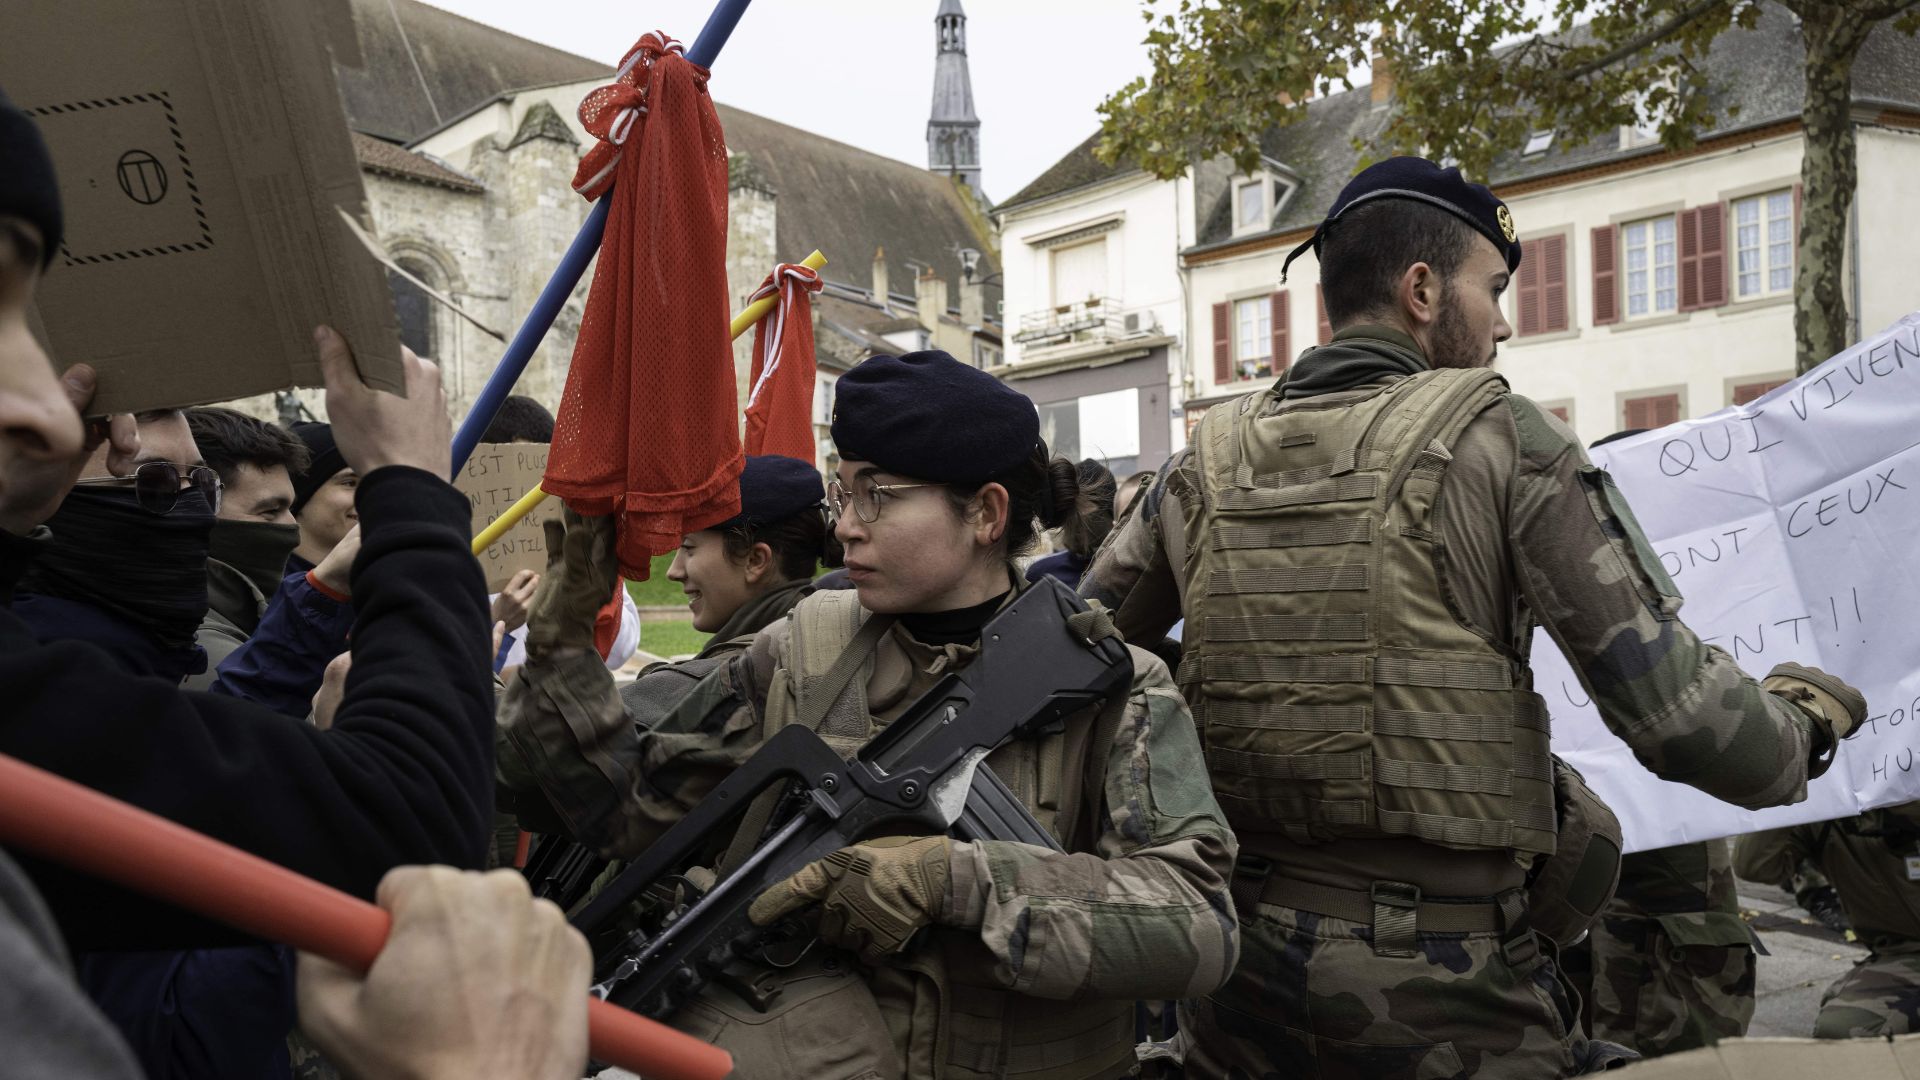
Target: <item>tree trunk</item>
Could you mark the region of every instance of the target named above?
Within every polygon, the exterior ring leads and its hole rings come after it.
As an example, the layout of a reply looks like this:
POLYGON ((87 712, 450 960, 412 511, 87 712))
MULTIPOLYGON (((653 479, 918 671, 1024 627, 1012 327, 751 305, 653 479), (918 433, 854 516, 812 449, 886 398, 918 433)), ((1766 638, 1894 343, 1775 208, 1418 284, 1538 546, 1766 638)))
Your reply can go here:
POLYGON ((1796 371, 1804 373, 1851 344, 1843 279, 1847 245, 1847 225, 1857 186, 1856 138, 1851 116, 1851 77, 1855 56, 1874 24, 1842 3, 1799 3, 1805 47, 1804 155, 1802 169, 1802 204, 1794 282, 1796 371))

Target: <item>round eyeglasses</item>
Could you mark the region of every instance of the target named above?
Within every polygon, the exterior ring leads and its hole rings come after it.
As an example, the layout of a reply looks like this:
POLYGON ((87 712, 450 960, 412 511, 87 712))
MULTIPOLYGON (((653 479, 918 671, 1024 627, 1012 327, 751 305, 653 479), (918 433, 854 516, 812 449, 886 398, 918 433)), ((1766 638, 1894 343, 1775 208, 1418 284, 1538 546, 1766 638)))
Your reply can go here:
POLYGON ((853 480, 851 488, 841 484, 837 478, 829 481, 827 487, 830 517, 836 519, 845 513, 849 501, 857 518, 868 525, 877 521, 880 515, 882 495, 892 495, 900 491, 917 488, 944 486, 936 483, 926 482, 887 484, 878 484, 869 476, 861 475, 853 480))

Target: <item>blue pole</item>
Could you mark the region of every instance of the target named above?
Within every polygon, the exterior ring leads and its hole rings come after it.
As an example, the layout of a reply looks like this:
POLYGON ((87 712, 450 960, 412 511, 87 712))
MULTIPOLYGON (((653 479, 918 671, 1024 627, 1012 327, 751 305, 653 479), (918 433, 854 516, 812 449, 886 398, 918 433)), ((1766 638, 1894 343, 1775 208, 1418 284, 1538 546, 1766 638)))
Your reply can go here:
MULTIPOLYGON (((609 203, 604 197, 596 202, 581 228, 523 322, 455 435, 452 451, 453 467, 456 472, 463 466, 500 409, 598 249, 604 233, 609 203)), ((719 0, 686 57, 700 67, 710 67, 743 15, 751 0, 719 0)))

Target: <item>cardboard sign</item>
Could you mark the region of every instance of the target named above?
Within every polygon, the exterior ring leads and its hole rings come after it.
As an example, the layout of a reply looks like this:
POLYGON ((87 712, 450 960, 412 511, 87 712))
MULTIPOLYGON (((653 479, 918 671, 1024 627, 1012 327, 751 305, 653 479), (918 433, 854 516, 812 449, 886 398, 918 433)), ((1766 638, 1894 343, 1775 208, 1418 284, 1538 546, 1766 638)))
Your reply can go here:
POLYGON ((397 322, 383 270, 340 219, 341 212, 365 220, 365 198, 325 44, 333 29, 321 5, 279 0, 66 0, 9 6, 0 43, 0 68, 8 96, 40 125, 59 175, 67 234, 37 292, 34 329, 60 368, 84 360, 100 372, 95 411, 112 412, 200 404, 320 382, 311 329, 329 323, 353 343, 363 379, 385 390, 402 391, 397 322))
MULTIPOLYGON (((455 487, 468 497, 473 509, 471 533, 476 536, 543 479, 550 447, 544 444, 517 443, 479 444, 463 469, 455 478, 455 487)), ((544 571, 547 561, 542 524, 550 514, 559 513, 560 501, 551 499, 543 502, 480 555, 489 592, 497 592, 521 569, 544 571)))
POLYGON ((1622 820, 1627 850, 1642 850, 1845 816, 1920 799, 1920 620, 1920 564, 1912 540, 1920 525, 1920 445, 1913 434, 1920 409, 1920 316, 1919 311, 1757 400, 1598 448, 1592 459, 1610 471, 1685 602, 1680 618, 1706 641, 1721 647, 1756 678, 1784 660, 1816 666, 1855 685, 1867 699, 1869 718, 1799 805, 1750 812, 1650 774, 1602 721, 1564 658, 1543 631, 1535 642, 1535 685, 1553 712, 1553 749, 1581 771, 1622 820))

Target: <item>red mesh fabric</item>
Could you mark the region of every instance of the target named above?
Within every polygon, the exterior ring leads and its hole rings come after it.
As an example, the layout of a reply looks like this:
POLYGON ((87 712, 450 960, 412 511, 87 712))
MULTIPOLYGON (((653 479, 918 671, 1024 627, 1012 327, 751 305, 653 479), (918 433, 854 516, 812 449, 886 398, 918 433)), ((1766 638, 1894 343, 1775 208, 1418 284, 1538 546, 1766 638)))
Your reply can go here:
POLYGON ((610 199, 608 220, 556 423, 544 488, 584 515, 619 514, 618 553, 625 578, 646 579, 651 556, 672 550, 684 536, 736 515, 741 458, 724 261, 727 223, 727 160, 723 134, 706 86, 707 72, 683 59, 677 43, 659 33, 646 35, 626 57, 613 84, 594 90, 580 107, 581 122, 599 141, 581 161, 574 183, 577 192, 610 199))
POLYGON ((750 299, 778 296, 775 309, 757 323, 746 414, 745 452, 750 455, 781 455, 812 463, 816 459, 812 409, 816 380, 815 342, 811 317, 811 296, 824 287, 818 272, 800 264, 780 264, 750 299))

